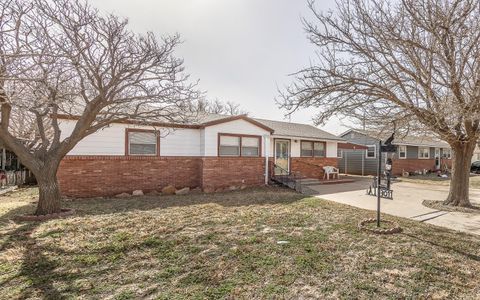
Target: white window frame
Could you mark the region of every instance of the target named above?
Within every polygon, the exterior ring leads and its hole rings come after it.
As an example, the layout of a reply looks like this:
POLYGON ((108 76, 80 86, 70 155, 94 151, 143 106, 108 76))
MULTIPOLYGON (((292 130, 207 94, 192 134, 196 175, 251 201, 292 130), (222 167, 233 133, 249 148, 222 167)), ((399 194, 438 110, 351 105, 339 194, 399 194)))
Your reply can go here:
POLYGON ((441 158, 447 159, 451 159, 452 157, 452 149, 450 148, 444 148, 443 147, 442 152, 441 158), (448 150, 448 156, 445 155, 445 150, 448 150))
POLYGON ((368 153, 369 152, 367 148, 365 151, 365 158, 368 159, 376 159, 377 150, 377 146, 375 145, 367 145, 365 146, 369 148, 372 147, 374 148, 374 155, 373 157, 369 157, 368 154, 368 153))
POLYGON ((341 149, 337 149, 337 153, 337 158, 343 158, 343 152, 345 152, 341 149), (339 154, 340 152, 340 155, 338 155, 339 154))
POLYGON ((399 145, 398 150, 398 155, 399 159, 407 159, 407 146, 405 145, 399 145), (406 149, 403 151, 405 154, 405 155, 403 158, 400 153, 402 152, 401 149, 402 148, 406 149))
POLYGON ((418 159, 430 159, 430 147, 418 147, 418 159), (428 150, 427 154, 428 152, 428 156, 426 157, 421 157, 420 154, 422 149, 426 149, 428 150))

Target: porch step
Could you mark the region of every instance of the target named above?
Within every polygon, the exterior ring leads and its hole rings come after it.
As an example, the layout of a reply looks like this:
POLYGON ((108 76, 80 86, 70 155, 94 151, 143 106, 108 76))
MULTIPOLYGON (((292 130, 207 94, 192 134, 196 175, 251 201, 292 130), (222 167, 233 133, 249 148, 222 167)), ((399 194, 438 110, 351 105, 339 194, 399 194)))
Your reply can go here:
POLYGON ((296 182, 304 186, 322 185, 329 184, 336 184, 354 182, 354 180, 352 179, 339 179, 321 180, 313 178, 307 178, 305 179, 300 179, 296 182))

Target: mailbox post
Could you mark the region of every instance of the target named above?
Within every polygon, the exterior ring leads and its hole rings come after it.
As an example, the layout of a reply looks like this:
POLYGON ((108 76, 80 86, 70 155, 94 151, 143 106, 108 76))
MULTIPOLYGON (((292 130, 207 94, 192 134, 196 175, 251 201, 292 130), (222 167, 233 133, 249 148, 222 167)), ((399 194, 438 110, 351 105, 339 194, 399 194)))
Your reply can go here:
POLYGON ((381 196, 380 198, 381 192, 381 166, 382 158, 381 160, 382 154, 382 141, 379 141, 378 154, 377 183, 377 227, 380 227, 380 214, 381 196))

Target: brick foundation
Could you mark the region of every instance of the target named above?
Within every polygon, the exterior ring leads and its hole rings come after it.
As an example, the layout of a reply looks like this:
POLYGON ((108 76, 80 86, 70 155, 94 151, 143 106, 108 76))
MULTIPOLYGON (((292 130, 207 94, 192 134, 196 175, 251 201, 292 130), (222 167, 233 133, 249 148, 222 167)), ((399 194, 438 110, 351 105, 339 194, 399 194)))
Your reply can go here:
POLYGON ((261 157, 205 157, 203 160, 202 185, 204 189, 211 189, 222 188, 232 186, 242 186, 240 185, 256 186, 263 185, 265 181, 264 172, 265 174, 265 158, 261 157))
POLYGON ((77 197, 109 196, 140 189, 146 192, 154 190, 159 190, 165 186, 171 184, 177 187, 196 187, 201 186, 201 175, 202 159, 198 157, 144 157, 110 156, 68 156, 62 160, 57 174, 62 195, 77 197))
POLYGON ((187 187, 193 188, 198 187, 213 189, 244 185, 251 186, 258 186, 264 184, 264 172, 265 158, 215 157, 151 157, 119 156, 68 156, 62 160, 57 174, 62 195, 73 197, 83 197, 110 196, 125 192, 130 193, 134 190, 142 190, 146 192, 154 190, 159 190, 168 185, 173 185, 178 188, 187 187))
MULTIPOLYGON (((410 172, 419 171, 425 169, 431 171, 435 171, 435 159, 393 159, 392 174, 395 175, 402 175, 402 171, 410 172)), ((441 165, 447 164, 449 168, 451 168, 452 160, 450 159, 442 159, 441 165)))
POLYGON ((331 166, 338 167, 338 158, 323 158, 301 157, 296 157, 291 159, 291 163, 290 167, 292 172, 296 173, 303 177, 314 178, 322 179, 324 174, 323 166, 331 166))

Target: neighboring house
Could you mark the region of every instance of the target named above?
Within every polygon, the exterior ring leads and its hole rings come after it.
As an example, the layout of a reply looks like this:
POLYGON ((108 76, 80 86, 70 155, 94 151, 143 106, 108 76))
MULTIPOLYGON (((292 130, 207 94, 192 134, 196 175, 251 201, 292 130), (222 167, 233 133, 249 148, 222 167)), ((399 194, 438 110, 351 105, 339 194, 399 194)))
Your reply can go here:
POLYGON ((474 163, 472 162, 480 161, 480 147, 477 143, 477 145, 474 151, 471 162, 474 163))
MULTIPOLYGON (((272 173, 278 175, 290 172, 306 177, 322 178, 324 165, 337 166, 337 145, 343 139, 310 125, 251 118, 247 116, 206 115, 194 124, 156 124, 140 125, 136 122, 115 123, 85 138, 76 145, 62 161, 58 173, 58 177, 61 190, 64 195, 81 197, 113 195, 140 189, 146 192, 160 189, 168 185, 179 187, 199 187, 207 191, 223 188, 258 185, 267 183, 272 173)), ((75 125, 74 121, 65 116, 60 123, 63 138, 67 137, 72 131, 75 125)))
MULTIPOLYGON (((450 146, 445 142, 427 137, 417 137, 409 136, 405 137, 395 137, 393 144, 397 146, 396 152, 387 154, 393 160, 392 171, 393 175, 402 175, 403 172, 414 172, 426 170, 433 171, 442 169, 446 166, 450 168, 451 164, 452 152, 450 146)), ((349 150, 342 150, 339 154, 340 159, 339 164, 339 168, 342 173, 365 175, 373 175, 377 174, 378 162, 377 158, 379 138, 378 134, 361 130, 351 129, 339 136, 350 143, 367 146, 366 150, 351 149, 349 150)), ((389 136, 381 136, 382 141, 386 140, 389 136)), ((381 167, 383 171, 384 162, 381 167)), ((387 156, 384 154, 385 160, 387 156)))

